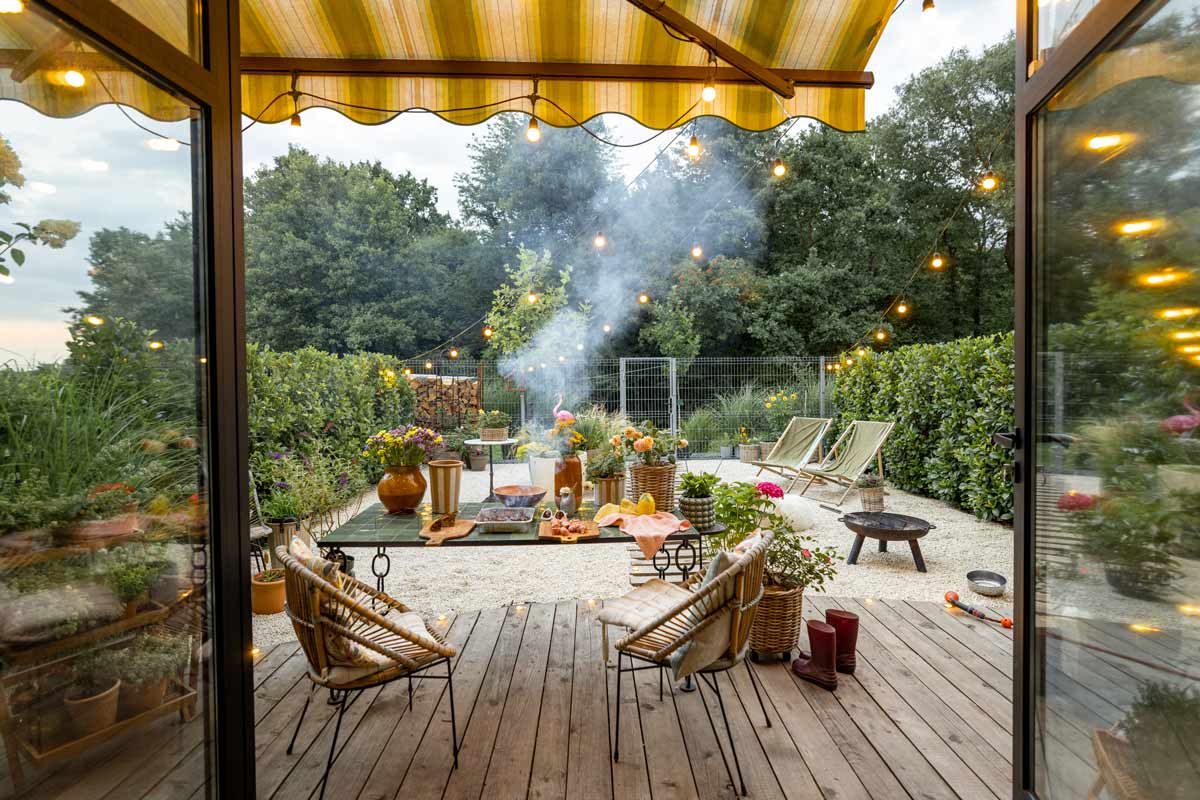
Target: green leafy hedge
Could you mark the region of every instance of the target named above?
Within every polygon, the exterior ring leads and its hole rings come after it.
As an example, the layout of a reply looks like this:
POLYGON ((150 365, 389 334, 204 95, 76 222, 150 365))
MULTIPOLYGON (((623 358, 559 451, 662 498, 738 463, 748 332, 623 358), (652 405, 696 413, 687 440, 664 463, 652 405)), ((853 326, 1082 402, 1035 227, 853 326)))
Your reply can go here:
POLYGON ((892 352, 869 355, 838 375, 834 395, 840 427, 855 419, 890 420, 897 423, 884 450, 885 474, 897 487, 954 504, 985 520, 1012 520, 1012 488, 1002 473, 1010 454, 991 442, 993 432, 1011 429, 1014 397, 1013 342, 1011 334, 903 347, 892 352))

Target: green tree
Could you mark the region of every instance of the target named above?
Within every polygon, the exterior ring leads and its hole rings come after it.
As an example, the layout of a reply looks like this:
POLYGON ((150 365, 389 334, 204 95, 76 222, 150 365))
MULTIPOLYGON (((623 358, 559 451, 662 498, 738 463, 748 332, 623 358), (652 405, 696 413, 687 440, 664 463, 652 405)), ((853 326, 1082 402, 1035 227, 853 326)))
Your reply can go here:
POLYGON ((548 250, 540 254, 525 248, 519 248, 516 266, 505 265, 506 281, 495 289, 491 309, 486 320, 493 330, 488 349, 494 354, 511 355, 528 346, 539 333, 565 313, 570 315, 568 287, 571 281, 572 269, 568 266, 556 271, 548 250))
MULTIPOLYGON (((23 244, 60 249, 80 232, 80 224, 76 221, 57 219, 44 219, 35 224, 14 222, 15 231, 0 229, 0 276, 11 276, 9 261, 20 267, 26 262, 25 250, 17 246, 23 244)), ((0 206, 11 202, 11 196, 5 189, 9 186, 19 188, 23 186, 25 179, 21 169, 21 160, 4 136, 0 134, 0 206)))

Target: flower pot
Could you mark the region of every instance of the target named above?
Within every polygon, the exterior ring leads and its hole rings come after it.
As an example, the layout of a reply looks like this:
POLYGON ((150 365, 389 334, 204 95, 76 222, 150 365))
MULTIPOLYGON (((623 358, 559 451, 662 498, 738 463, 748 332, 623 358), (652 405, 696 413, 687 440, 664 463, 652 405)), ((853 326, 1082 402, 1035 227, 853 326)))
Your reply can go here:
POLYGON ((738 455, 741 462, 750 463, 759 460, 759 444, 740 444, 738 447, 738 455))
POLYGON ((757 460, 765 460, 777 444, 777 440, 773 440, 771 441, 763 441, 758 444, 758 456, 757 460))
POLYGON ((674 495, 676 464, 668 464, 652 466, 639 463, 630 465, 630 493, 635 500, 647 493, 654 497, 656 509, 670 513, 674 508, 674 495))
POLYGON ((691 522, 696 529, 705 529, 713 527, 716 523, 715 506, 715 497, 711 496, 699 498, 682 497, 678 499, 680 512, 684 518, 691 522))
POLYGON ((377 487, 379 499, 390 514, 410 514, 415 512, 423 500, 428 485, 418 466, 388 466, 377 487))
POLYGON ((569 454, 556 461, 554 479, 554 496, 557 500, 560 490, 564 487, 570 487, 576 504, 582 496, 583 472, 581 459, 575 454, 569 454))
POLYGON ((598 508, 606 504, 619 504, 624 494, 625 484, 625 475, 621 475, 609 478, 598 478, 594 480, 595 503, 598 508))
POLYGON ((125 682, 120 683, 119 702, 119 717, 124 720, 133 717, 162 705, 165 695, 169 679, 165 678, 145 684, 132 684, 125 682))
POLYGON ((429 462, 429 478, 432 513, 437 514, 457 513, 459 509, 460 493, 462 480, 463 462, 459 460, 439 460, 429 462))
POLYGON ((72 697, 68 692, 63 701, 71 726, 76 738, 82 738, 112 726, 117 722, 120 681, 114 681, 111 687, 95 695, 80 697, 72 697))
POLYGON ((720 448, 720 457, 723 459, 732 458, 734 455, 734 446, 730 445, 721 445, 720 448))
POLYGON ((137 532, 139 517, 137 513, 138 503, 130 503, 122 514, 107 519, 82 521, 55 530, 54 537, 57 542, 65 544, 79 543, 105 539, 114 539, 132 535, 137 532))
POLYGON ((266 523, 270 529, 265 555, 269 565, 274 566, 274 554, 277 547, 282 546, 290 549, 291 540, 299 533, 300 526, 298 520, 292 518, 272 519, 266 523))
POLYGON ((252 577, 252 610, 253 614, 268 615, 283 612, 286 601, 286 581, 282 579, 268 582, 258 580, 258 576, 263 573, 259 573, 252 577))
POLYGON ((470 450, 468 457, 468 463, 470 471, 484 471, 489 467, 490 457, 488 451, 479 448, 470 450))
POLYGON ((557 456, 541 456, 531 455, 529 459, 530 484, 549 490, 554 484, 556 465, 558 460, 557 456))
POLYGON ((751 624, 749 644, 752 650, 763 653, 790 654, 799 644, 802 619, 803 587, 787 589, 764 584, 763 593, 751 624))
POLYGON ((863 512, 882 512, 884 509, 884 491, 883 487, 868 487, 859 489, 860 498, 863 512))
POLYGON ((1111 564, 1105 564, 1104 569, 1105 578, 1108 584, 1119 594, 1126 597, 1151 600, 1159 598, 1168 587, 1157 573, 1137 566, 1130 566, 1111 564))
POLYGON ((496 428, 489 428, 485 427, 480 430, 480 439, 487 441, 502 441, 508 439, 508 427, 496 428))

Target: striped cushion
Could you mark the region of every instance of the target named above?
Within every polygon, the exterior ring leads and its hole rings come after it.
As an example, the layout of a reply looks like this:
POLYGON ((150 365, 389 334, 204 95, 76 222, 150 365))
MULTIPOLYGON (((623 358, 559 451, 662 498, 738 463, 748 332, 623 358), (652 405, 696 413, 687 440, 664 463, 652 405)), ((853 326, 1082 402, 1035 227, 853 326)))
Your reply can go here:
POLYGON ((603 623, 635 630, 650 622, 690 595, 689 591, 679 586, 655 578, 642 585, 635 588, 624 596, 607 602, 598 615, 598 619, 603 623))

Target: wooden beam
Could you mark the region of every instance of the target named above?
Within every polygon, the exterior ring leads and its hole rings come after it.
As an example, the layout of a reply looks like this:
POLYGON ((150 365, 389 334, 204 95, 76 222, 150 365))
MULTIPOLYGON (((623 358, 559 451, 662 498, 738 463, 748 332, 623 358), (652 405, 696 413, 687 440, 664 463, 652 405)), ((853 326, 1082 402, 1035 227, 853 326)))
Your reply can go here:
POLYGON ((52 59, 56 57, 61 50, 69 45, 73 38, 69 32, 62 29, 54 31, 30 51, 26 55, 20 62, 13 66, 10 77, 16 83, 22 82, 52 59))
MULTIPOLYGON (((717 84, 756 84, 760 82, 735 68, 721 67, 713 71, 708 68, 674 65, 579 63, 573 62, 518 62, 439 60, 310 58, 244 56, 239 60, 243 74, 312 75, 428 78, 475 78, 658 82, 702 82, 711 75, 717 84)), ((873 73, 841 70, 801 70, 773 69, 768 72, 787 85, 870 88, 874 83, 873 73)))
POLYGON ((719 58, 746 75, 753 80, 785 98, 794 98, 794 89, 792 85, 775 74, 768 68, 760 64, 679 13, 667 7, 666 0, 627 0, 631 4, 679 33, 696 40, 719 58))

